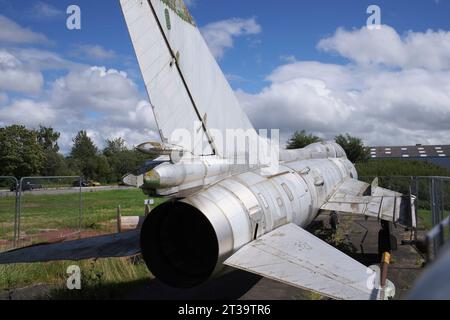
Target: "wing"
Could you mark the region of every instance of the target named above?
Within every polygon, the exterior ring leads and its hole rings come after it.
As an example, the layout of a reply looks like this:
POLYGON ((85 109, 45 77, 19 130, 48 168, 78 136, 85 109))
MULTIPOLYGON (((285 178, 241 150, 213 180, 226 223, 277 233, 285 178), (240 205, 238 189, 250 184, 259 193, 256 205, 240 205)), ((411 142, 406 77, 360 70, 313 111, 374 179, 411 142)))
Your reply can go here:
POLYGON ((415 210, 415 198, 411 196, 405 196, 400 193, 390 190, 378 187, 376 179, 372 185, 353 179, 347 179, 342 183, 321 208, 322 210, 364 215, 370 217, 374 217, 383 220, 389 221, 410 227, 416 227, 415 210))
POLYGON ((122 9, 134 47, 163 141, 181 146, 197 155, 208 155, 212 153, 226 157, 223 140, 226 136, 226 130, 237 129, 251 131, 253 136, 258 137, 248 118, 240 107, 236 97, 182 0, 120 0, 122 9), (193 147, 191 141, 178 141, 172 135, 179 129, 189 132, 195 139, 193 147), (198 137, 202 130, 204 134, 198 137))
POLYGON ((300 288, 310 290, 335 299, 354 300, 372 300, 379 299, 380 290, 370 289, 379 287, 370 284, 372 272, 368 268, 299 227, 290 223, 266 235, 244 247, 225 262, 226 265, 256 274, 300 288))
POLYGON ((137 230, 123 233, 90 238, 51 244, 42 244, 5 252, 0 254, 0 265, 4 264, 27 263, 58 261, 76 261, 97 258, 111 258, 132 256, 140 253, 140 232, 137 230))

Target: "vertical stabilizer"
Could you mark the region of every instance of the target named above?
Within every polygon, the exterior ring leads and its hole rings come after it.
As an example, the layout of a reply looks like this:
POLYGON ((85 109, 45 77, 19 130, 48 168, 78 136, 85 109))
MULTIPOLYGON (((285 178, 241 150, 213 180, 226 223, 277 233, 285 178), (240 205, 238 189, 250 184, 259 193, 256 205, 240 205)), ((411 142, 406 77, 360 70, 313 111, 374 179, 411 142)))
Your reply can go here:
POLYGON ((179 0, 120 0, 122 8, 149 96, 152 104, 163 142, 178 145, 198 155, 214 154, 226 158, 232 158, 236 153, 241 155, 246 153, 246 143, 239 143, 232 148, 224 148, 227 130, 245 130, 253 140, 258 140, 257 135, 245 113, 240 108, 238 100, 183 2, 179 0), (172 135, 181 129, 191 134, 193 143, 181 141, 172 135))

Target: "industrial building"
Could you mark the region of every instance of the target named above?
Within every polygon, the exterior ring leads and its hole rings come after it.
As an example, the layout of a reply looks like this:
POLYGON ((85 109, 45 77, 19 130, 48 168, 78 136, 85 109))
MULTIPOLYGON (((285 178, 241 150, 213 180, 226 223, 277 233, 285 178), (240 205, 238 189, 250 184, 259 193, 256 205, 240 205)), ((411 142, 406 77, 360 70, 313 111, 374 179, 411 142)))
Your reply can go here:
POLYGON ((450 170, 450 145, 414 145, 416 146, 378 147, 370 147, 370 157, 373 159, 396 159, 415 160, 426 161, 446 168, 450 170))

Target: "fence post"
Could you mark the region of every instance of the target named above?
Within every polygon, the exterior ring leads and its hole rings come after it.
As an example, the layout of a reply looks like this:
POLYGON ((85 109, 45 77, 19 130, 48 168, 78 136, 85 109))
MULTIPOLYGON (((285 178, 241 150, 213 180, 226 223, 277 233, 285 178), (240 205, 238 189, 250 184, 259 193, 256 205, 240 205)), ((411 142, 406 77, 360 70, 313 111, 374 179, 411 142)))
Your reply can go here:
POLYGON ((23 182, 24 178, 23 177, 20 179, 18 191, 19 193, 18 197, 17 222, 17 237, 16 244, 20 241, 20 237, 21 221, 21 208, 22 196, 22 192, 23 182))
POLYGON ((18 231, 18 227, 19 203, 19 193, 18 189, 19 187, 19 183, 16 178, 15 199, 15 208, 14 227, 14 235, 13 244, 14 250, 17 246, 18 231))
POLYGON ((1 181, 2 180, 8 181, 12 180, 15 185, 15 194, 14 213, 14 217, 13 236, 13 247, 15 250, 16 246, 17 228, 17 220, 18 200, 18 191, 19 183, 17 178, 13 176, 0 176, 1 181))
POLYGON ((121 211, 121 207, 120 204, 117 208, 117 233, 122 233, 122 222, 121 211))
POLYGON ((79 238, 81 238, 82 229, 83 211, 83 207, 82 190, 82 178, 80 175, 79 180, 79 238))
POLYGON ((22 177, 19 182, 16 211, 15 226, 15 239, 14 241, 16 245, 19 243, 20 239, 21 226, 22 214, 22 210, 23 182, 27 180, 36 179, 45 179, 49 180, 54 179, 75 179, 75 178, 79 179, 80 183, 79 209, 79 237, 81 237, 83 214, 82 188, 82 177, 72 176, 52 176, 42 177, 37 176, 33 177, 22 177))
POLYGON ((439 193, 440 199, 440 219, 442 222, 445 218, 445 214, 444 199, 444 179, 440 178, 439 181, 440 181, 439 185, 440 195, 439 193))

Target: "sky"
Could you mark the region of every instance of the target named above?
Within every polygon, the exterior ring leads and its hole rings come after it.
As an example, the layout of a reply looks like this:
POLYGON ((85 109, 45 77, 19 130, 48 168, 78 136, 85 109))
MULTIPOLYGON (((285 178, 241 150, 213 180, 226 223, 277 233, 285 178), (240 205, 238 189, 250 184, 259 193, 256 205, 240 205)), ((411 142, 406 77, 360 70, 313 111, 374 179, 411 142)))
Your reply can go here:
MULTIPOLYGON (((450 0, 382 1, 348 0, 245 0, 188 0, 187 4, 196 22, 254 126, 259 129, 280 129, 283 142, 296 130, 304 130, 331 140, 336 134, 347 133, 358 136, 370 146, 430 144, 450 144, 450 0), (381 27, 376 30, 368 30, 368 5, 378 5, 381 10, 381 27)), ((29 127, 52 126, 62 133, 60 143, 63 152, 69 152, 73 138, 79 130, 86 130, 98 145, 102 146, 106 140, 122 136, 130 146, 158 139, 153 116, 118 0, 0 0, 0 125, 23 124, 29 127), (81 30, 67 30, 67 9, 73 3, 81 8, 81 30)))

